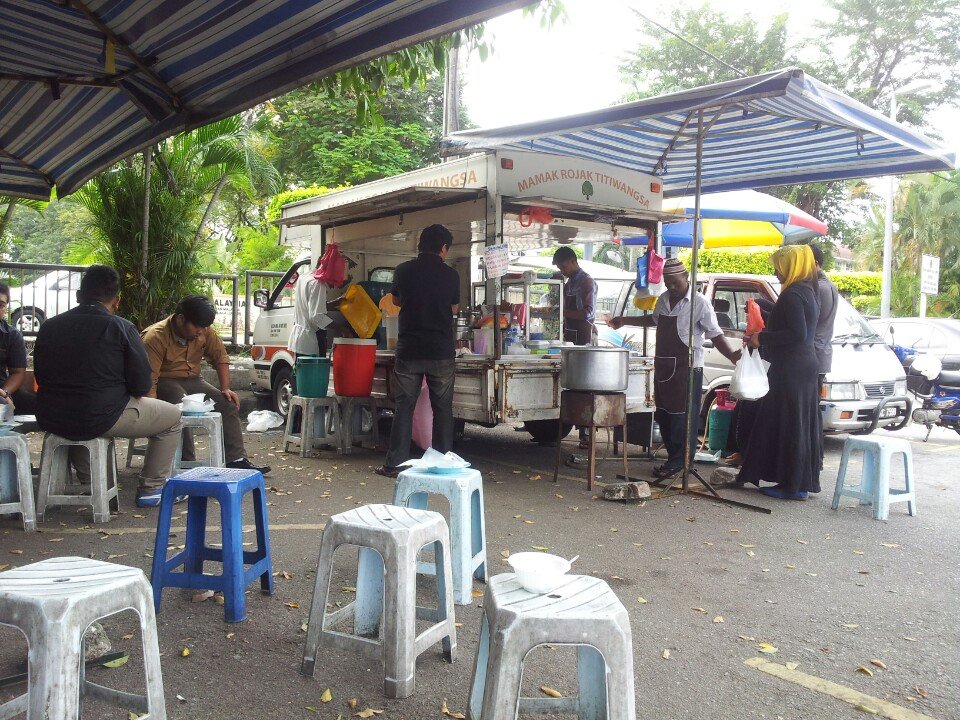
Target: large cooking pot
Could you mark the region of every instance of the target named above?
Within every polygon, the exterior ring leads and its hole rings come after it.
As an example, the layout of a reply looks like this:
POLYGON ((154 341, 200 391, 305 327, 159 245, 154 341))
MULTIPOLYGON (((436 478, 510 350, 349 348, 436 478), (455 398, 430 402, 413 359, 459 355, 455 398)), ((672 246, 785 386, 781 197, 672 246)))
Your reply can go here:
POLYGON ((562 361, 560 377, 561 387, 571 390, 601 392, 625 392, 628 385, 629 349, 586 346, 564 347, 561 353, 562 361))

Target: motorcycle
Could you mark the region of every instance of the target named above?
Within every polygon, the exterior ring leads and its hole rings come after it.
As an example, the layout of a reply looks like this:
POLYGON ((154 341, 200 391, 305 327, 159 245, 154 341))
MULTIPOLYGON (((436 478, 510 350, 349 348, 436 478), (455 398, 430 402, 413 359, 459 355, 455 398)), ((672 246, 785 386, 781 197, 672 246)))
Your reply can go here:
POLYGON ((916 397, 920 405, 913 410, 912 419, 915 423, 923 425, 928 429, 924 441, 928 440, 933 427, 937 426, 955 430, 960 435, 960 371, 944 371, 940 359, 929 355, 905 354, 898 353, 902 361, 910 361, 907 367, 907 387, 916 397))

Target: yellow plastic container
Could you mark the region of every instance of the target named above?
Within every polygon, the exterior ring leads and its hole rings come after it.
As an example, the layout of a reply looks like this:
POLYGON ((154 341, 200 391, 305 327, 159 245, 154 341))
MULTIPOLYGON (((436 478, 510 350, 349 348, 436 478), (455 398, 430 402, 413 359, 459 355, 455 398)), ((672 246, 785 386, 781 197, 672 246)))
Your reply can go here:
POLYGON ((372 337, 380 324, 381 312, 365 290, 357 284, 348 287, 339 306, 340 311, 360 338, 367 339, 372 337))

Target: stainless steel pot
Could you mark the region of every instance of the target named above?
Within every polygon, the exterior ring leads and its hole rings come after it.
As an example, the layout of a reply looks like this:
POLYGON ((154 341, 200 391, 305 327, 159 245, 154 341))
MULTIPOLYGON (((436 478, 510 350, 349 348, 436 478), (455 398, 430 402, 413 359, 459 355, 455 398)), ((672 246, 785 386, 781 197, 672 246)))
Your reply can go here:
POLYGON ((564 347, 561 353, 562 361, 560 377, 561 387, 571 390, 601 392, 625 392, 628 386, 629 350, 618 348, 605 348, 590 346, 564 347))

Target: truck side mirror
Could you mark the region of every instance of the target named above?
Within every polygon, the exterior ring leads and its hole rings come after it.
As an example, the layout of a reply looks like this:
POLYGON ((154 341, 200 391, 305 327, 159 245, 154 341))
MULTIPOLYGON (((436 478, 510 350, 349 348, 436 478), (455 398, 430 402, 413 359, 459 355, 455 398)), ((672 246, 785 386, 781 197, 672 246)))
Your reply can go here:
POLYGON ((265 289, 259 289, 254 292, 253 299, 254 305, 259 308, 266 309, 269 305, 269 292, 265 289))

